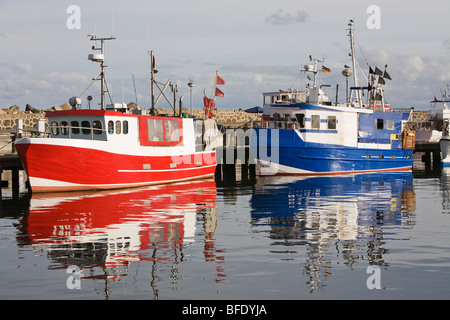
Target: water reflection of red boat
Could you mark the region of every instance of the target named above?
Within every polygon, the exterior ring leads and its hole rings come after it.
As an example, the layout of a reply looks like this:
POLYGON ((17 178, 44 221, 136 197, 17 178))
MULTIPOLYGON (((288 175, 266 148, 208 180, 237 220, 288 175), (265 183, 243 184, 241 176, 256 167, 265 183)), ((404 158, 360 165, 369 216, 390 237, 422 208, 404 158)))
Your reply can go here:
POLYGON ((150 261, 173 260, 173 249, 181 249, 188 243, 194 241, 197 214, 202 214, 205 224, 205 260, 216 253, 207 252, 212 247, 209 240, 217 225, 216 216, 216 188, 214 180, 202 180, 194 182, 163 185, 144 188, 97 192, 75 192, 33 195, 31 200, 29 214, 25 216, 19 243, 23 245, 45 246, 55 268, 66 268, 70 265, 78 265, 85 269, 91 269, 96 267, 116 269, 106 275, 107 279, 123 275, 117 270, 133 261, 150 261))

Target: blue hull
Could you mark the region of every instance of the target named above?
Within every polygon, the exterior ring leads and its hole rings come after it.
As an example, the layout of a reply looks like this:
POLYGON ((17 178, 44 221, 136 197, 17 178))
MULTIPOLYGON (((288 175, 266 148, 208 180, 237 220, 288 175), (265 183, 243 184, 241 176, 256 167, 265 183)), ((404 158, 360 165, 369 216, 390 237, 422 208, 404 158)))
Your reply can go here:
POLYGON ((273 165, 277 167, 275 171, 269 174, 294 174, 305 175, 338 174, 365 172, 394 171, 403 171, 412 169, 413 161, 413 150, 393 149, 373 149, 349 147, 319 143, 311 143, 305 142, 294 134, 293 130, 278 130, 278 134, 277 145, 274 145, 271 129, 256 129, 256 135, 252 138, 250 143, 253 155, 262 163, 273 165))

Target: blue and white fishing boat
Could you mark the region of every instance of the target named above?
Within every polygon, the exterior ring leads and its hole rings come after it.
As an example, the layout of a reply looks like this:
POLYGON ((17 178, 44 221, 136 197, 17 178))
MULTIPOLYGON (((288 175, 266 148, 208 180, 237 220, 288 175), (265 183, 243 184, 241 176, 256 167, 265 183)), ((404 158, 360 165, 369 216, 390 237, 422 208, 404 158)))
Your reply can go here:
MULTIPOLYGON (((250 140, 250 145, 261 175, 322 175, 390 171, 411 171, 413 162, 414 131, 404 131, 404 125, 410 116, 410 112, 393 112, 384 101, 382 87, 390 76, 379 69, 370 67, 367 87, 358 86, 356 74, 356 66, 353 30, 353 21, 349 21, 349 33, 353 70, 346 66, 343 74, 347 79, 347 91, 345 103, 330 102, 323 89, 329 85, 317 87, 318 64, 325 61, 310 58, 311 64, 302 67, 302 71, 311 72, 315 78, 309 78, 314 83, 304 91, 293 90, 264 93, 263 121, 253 123, 254 130, 250 140), (348 91, 348 78, 353 75, 354 85, 348 91), (363 91, 367 101, 363 102, 363 91)), ((321 70, 328 73, 329 69, 323 66, 321 70)))

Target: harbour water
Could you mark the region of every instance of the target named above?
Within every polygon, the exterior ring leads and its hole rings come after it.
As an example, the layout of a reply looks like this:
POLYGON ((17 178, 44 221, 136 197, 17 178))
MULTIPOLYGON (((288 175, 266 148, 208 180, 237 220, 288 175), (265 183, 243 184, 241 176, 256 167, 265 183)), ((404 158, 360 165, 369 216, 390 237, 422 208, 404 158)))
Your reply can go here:
POLYGON ((450 172, 440 171, 431 175, 412 173, 392 173, 310 178, 276 177, 258 178, 255 186, 219 186, 212 180, 109 192, 22 195, 20 199, 8 198, 7 191, 3 191, 0 224, 0 299, 63 300, 83 299, 92 300, 248 300, 401 299, 450 299, 450 172))

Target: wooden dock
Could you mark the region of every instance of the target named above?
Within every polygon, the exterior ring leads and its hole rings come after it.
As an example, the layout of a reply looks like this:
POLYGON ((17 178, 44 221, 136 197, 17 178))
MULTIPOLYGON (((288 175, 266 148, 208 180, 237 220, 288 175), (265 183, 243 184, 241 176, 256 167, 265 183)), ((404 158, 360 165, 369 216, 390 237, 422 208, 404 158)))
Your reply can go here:
POLYGON ((420 152, 424 153, 421 159, 425 166, 425 171, 429 172, 433 171, 437 168, 441 168, 441 152, 439 143, 416 143, 414 149, 414 153, 418 153, 420 152))
POLYGON ((255 161, 251 153, 249 143, 249 136, 244 136, 240 137, 236 132, 245 133, 242 129, 237 129, 241 131, 227 129, 223 136, 223 147, 219 147, 216 151, 217 165, 215 173, 215 180, 218 186, 226 186, 239 185, 244 186, 256 184, 256 176, 257 174, 255 161))
MULTIPOLYGON (((24 169, 22 165, 17 154, 6 154, 0 156, 0 175, 6 170, 11 170, 11 186, 12 190, 13 198, 17 198, 19 195, 19 171, 24 169)), ((8 187, 9 181, 5 181, 1 180, 1 187, 8 187)), ((0 199, 2 195, 1 188, 0 189, 0 199)))

